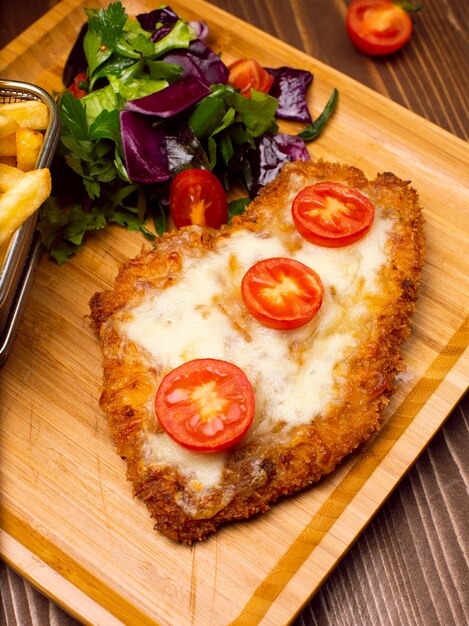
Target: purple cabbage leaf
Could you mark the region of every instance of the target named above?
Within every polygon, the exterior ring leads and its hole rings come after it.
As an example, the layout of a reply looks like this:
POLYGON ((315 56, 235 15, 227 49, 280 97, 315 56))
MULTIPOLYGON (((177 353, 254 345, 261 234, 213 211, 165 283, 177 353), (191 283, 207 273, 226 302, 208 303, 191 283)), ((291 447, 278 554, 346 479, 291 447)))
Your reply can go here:
POLYGON ((171 117, 187 109, 198 102, 203 98, 211 93, 210 88, 196 78, 189 76, 183 76, 182 78, 173 83, 161 90, 138 99, 130 100, 125 104, 125 109, 132 112, 154 117, 163 118, 171 117))
POLYGON ((306 92, 313 79, 313 75, 308 71, 301 70, 284 66, 276 69, 270 68, 264 68, 274 77, 274 81, 269 91, 269 95, 277 98, 279 103, 276 115, 277 118, 311 124, 312 120, 308 107, 306 99, 306 92))
POLYGON ((121 133, 126 167, 129 178, 132 182, 145 183, 155 183, 164 181, 169 179, 169 169, 164 131, 158 126, 153 126, 150 120, 144 116, 139 115, 130 111, 121 111, 120 116, 121 133))
POLYGON ((299 160, 306 161, 311 158, 304 142, 301 138, 287 134, 281 133, 267 133, 257 141, 257 150, 249 152, 249 159, 251 168, 252 182, 252 186, 250 190, 250 196, 255 197, 263 186, 274 179, 279 173, 285 163, 299 160))
POLYGON ((195 34, 196 39, 203 40, 207 38, 209 33, 209 29, 208 24, 204 21, 189 21, 188 24, 193 30, 195 34))
POLYGON ((140 25, 143 29, 152 33, 156 30, 158 26, 163 26, 174 25, 180 18, 170 7, 166 6, 149 12, 137 15, 136 18, 140 25))
POLYGON ((183 49, 173 50, 160 58, 167 63, 178 65, 183 68, 183 75, 188 76, 193 76, 208 86, 215 84, 226 84, 229 76, 229 70, 217 54, 214 53, 205 43, 198 39, 194 39, 190 44, 188 49, 183 49))

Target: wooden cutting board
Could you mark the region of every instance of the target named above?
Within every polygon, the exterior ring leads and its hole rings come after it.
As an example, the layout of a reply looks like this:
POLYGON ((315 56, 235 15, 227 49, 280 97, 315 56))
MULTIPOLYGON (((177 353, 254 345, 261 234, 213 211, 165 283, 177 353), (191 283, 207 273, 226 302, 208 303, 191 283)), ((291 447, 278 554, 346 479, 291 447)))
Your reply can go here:
MULTIPOLYGON (((89 296, 110 285, 121 261, 141 251, 142 238, 115 227, 90 238, 87 246, 69 263, 60 267, 43 257, 13 351, 1 373, 1 556, 82 621, 94 624, 246 625, 287 623, 302 608, 431 438, 466 388, 469 368, 467 311, 469 287, 468 223, 469 219, 469 149, 467 144, 354 81, 201 0, 170 3, 186 19, 206 19, 211 29, 209 44, 229 62, 242 56, 256 58, 265 66, 289 65, 313 71, 315 78, 309 105, 317 117, 335 86, 340 90, 340 103, 333 120, 319 140, 311 145, 311 156, 356 165, 373 178, 379 171, 392 171, 418 189, 426 217, 427 259, 412 335, 404 349, 407 371, 386 413, 386 422, 379 435, 316 487, 275 505, 269 514, 225 528, 208 541, 189 548, 176 545, 154 532, 145 505, 131 497, 131 486, 125 481, 125 464, 114 451, 98 401, 101 381, 100 348, 87 322, 89 296)), ((33 82, 51 91, 60 89, 63 64, 84 19, 83 7, 100 4, 65 0, 0 53, 0 76, 33 82)), ((129 15, 155 7, 153 2, 126 2, 129 15)), ((300 127, 284 124, 291 131, 300 127)))

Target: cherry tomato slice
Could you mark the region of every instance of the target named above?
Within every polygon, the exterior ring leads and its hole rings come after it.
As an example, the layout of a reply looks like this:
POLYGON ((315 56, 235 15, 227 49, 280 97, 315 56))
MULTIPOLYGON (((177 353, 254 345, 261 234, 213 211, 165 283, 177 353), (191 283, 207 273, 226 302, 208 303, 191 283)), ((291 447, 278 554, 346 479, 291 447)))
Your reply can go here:
POLYGON ((386 55, 394 52, 401 48, 410 38, 412 31, 412 21, 410 15, 402 8, 390 0, 353 0, 348 8, 346 16, 346 26, 348 34, 351 40, 360 51, 370 55, 386 55))
POLYGON ((81 98, 87 95, 88 92, 80 87, 80 83, 84 83, 87 82, 87 77, 85 73, 81 72, 74 77, 74 82, 66 89, 73 94, 75 98, 81 98))
POLYGON ((254 317, 264 325, 274 329, 285 330, 297 328, 312 320, 319 310, 322 304, 324 290, 322 282, 317 273, 299 261, 290 258, 276 257, 261 260, 252 266, 244 275, 241 286, 242 297, 247 308, 254 317))
POLYGON ((254 59, 245 59, 243 58, 236 61, 227 68, 231 71, 228 78, 228 83, 240 90, 241 95, 250 98, 252 88, 259 92, 268 93, 273 83, 274 78, 254 59))
POLYGON ((296 228, 303 237, 310 242, 320 246, 331 247, 340 247, 352 244, 361 238, 368 232, 372 225, 374 217, 374 206, 369 199, 357 190, 337 182, 321 182, 307 187, 298 193, 293 202, 292 209, 292 215, 296 228))
POLYGON ((243 371, 234 364, 222 360, 212 359, 197 359, 185 363, 171 371, 164 377, 156 393, 155 406, 157 417, 162 427, 172 439, 182 446, 194 451, 207 453, 223 450, 234 445, 245 435, 253 420, 255 409, 255 400, 252 386, 243 371))
POLYGON ((170 190, 170 213, 177 228, 189 225, 197 225, 218 228, 223 224, 227 222, 228 216, 227 200, 225 192, 220 182, 214 174, 207 170, 195 169, 187 169, 176 175, 172 182, 170 190))

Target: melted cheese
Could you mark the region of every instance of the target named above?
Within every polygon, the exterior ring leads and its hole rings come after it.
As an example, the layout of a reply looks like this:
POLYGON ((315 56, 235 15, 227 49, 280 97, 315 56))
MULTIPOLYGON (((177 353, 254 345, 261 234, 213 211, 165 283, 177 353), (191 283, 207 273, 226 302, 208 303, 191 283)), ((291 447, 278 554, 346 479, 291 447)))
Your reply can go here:
MULTIPOLYGON (((256 400, 256 418, 246 439, 272 429, 273 422, 281 422, 291 426, 306 424, 321 415, 336 397, 334 389, 336 365, 348 357, 359 340, 358 329, 366 311, 365 296, 376 290, 379 270, 386 261, 386 243, 392 224, 377 212, 372 228, 364 238, 353 245, 342 248, 322 248, 304 241, 294 229, 256 232, 237 230, 227 237, 218 238, 214 250, 197 259, 185 259, 181 276, 166 290, 155 292, 150 290, 141 303, 125 314, 119 324, 119 331, 144 350, 151 360, 166 372, 189 360, 197 358, 215 358, 233 362, 244 370, 254 387, 256 400), (240 282, 247 269, 260 259, 277 256, 292 257, 311 267, 321 276, 325 289, 325 299, 316 321, 292 331, 279 331, 265 327, 246 312, 240 296, 240 282)), ((174 466, 208 489, 219 484, 225 460, 225 454, 202 455, 185 451, 164 435, 151 434, 145 445, 145 461, 148 465, 159 464, 174 466)))
POLYGON ((203 455, 203 457, 198 453, 187 450, 177 444, 167 434, 152 434, 148 436, 143 449, 144 460, 147 465, 176 465, 182 473, 192 476, 193 482, 191 486, 193 490, 197 491, 201 488, 210 488, 218 485, 226 458, 226 453, 213 454, 203 455))

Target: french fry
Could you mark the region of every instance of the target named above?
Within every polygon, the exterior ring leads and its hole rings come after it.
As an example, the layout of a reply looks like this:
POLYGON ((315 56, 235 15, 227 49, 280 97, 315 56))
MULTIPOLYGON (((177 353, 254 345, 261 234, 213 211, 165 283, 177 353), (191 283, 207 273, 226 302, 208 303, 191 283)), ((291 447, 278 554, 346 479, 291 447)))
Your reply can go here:
POLYGON ((16 133, 14 133, 0 138, 0 157, 16 156, 16 133))
POLYGON ((16 167, 17 163, 16 158, 16 156, 0 156, 0 164, 4 164, 9 166, 12 167, 16 167))
POLYGON ((44 141, 44 136, 40 132, 21 127, 16 133, 16 145, 17 167, 24 172, 34 169, 41 149, 44 141))
POLYGON ((16 121, 21 128, 27 128, 35 130, 43 130, 47 128, 49 117, 47 106, 42 102, 32 100, 12 103, 0 104, 0 113, 16 121))
POLYGON ((7 116, 1 113, 1 106, 0 109, 0 138, 5 137, 14 133, 15 133, 19 126, 18 122, 14 119, 7 116))
POLYGON ((49 169, 35 170, 38 157, 44 141, 44 135, 38 131, 46 129, 49 121, 49 111, 44 103, 32 100, 12 103, 0 104, 0 250, 4 248, 12 234, 24 221, 38 209, 51 193, 51 179, 49 169))
POLYGON ((19 181, 23 178, 24 174, 19 168, 0 163, 0 192, 5 192, 16 185, 19 181))
POLYGON ((38 209, 51 193, 51 178, 49 169, 44 168, 25 173, 19 182, 3 194, 0 198, 0 244, 4 242, 24 221, 38 209))

